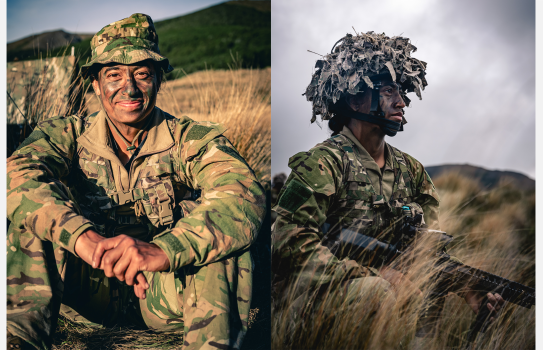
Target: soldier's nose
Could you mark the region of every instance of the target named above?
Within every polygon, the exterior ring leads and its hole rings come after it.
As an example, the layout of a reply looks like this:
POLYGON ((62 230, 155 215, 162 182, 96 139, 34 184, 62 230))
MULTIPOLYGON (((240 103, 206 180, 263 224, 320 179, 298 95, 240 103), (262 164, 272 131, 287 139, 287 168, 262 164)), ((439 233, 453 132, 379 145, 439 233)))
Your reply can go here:
POLYGON ((134 96, 137 92, 137 88, 135 82, 135 80, 131 77, 126 79, 125 88, 123 92, 127 94, 129 96, 134 96))

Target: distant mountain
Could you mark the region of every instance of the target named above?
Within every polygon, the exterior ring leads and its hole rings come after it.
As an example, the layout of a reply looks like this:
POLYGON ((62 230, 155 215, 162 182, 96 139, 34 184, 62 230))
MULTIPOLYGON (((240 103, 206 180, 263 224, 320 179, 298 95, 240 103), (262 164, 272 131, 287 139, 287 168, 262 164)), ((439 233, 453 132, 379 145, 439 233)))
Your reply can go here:
POLYGON ((39 34, 35 34, 19 40, 7 44, 7 61, 21 60, 34 55, 38 52, 48 52, 71 45, 77 44, 86 39, 92 38, 93 34, 74 34, 66 32, 62 30, 55 30, 57 31, 46 32, 39 34))
POLYGON ((78 43, 84 39, 91 38, 94 34, 74 34, 66 32, 63 30, 55 30, 57 31, 46 32, 39 34, 34 34, 25 38, 7 44, 8 51, 15 50, 20 50, 49 47, 49 49, 52 49, 65 46, 71 43, 78 43))
MULTIPOLYGON (((261 68, 271 66, 271 1, 245 1, 226 2, 186 15, 155 22, 155 26, 160 39, 159 45, 162 54, 169 58, 171 64, 176 69, 167 79, 171 79, 179 75, 205 69, 227 69, 231 66, 261 68)), ((74 46, 76 54, 81 56, 83 64, 91 56, 90 45, 92 34, 74 34, 58 31, 38 34, 7 44, 7 61, 37 59, 41 57, 52 57, 70 53, 66 45, 74 46)))
POLYGON ((448 164, 444 165, 424 167, 432 179, 443 173, 456 172, 469 178, 479 180, 483 186, 489 189, 495 187, 501 181, 511 182, 513 185, 522 190, 535 191, 535 180, 532 179, 522 174, 510 171, 505 171, 489 170, 479 167, 466 164, 448 164))

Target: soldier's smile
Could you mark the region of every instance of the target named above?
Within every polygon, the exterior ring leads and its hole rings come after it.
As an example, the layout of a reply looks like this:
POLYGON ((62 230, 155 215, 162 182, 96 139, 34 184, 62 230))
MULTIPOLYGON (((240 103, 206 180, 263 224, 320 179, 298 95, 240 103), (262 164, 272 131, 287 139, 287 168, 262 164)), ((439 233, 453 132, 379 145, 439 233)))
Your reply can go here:
POLYGON ((125 101, 117 102, 117 104, 125 109, 129 110, 133 110, 141 108, 143 106, 143 102, 138 100, 134 101, 125 101))

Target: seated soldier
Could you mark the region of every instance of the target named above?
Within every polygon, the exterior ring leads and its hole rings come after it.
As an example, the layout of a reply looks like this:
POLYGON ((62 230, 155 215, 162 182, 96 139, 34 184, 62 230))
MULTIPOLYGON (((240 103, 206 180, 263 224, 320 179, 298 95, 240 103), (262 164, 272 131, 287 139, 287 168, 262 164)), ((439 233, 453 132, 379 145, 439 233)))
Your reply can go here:
POLYGON ((106 325, 137 325, 160 331, 170 330, 184 332, 184 349, 214 349, 239 348, 246 332, 252 292, 252 260, 248 249, 259 231, 266 209, 265 193, 249 166, 223 135, 225 128, 217 123, 194 121, 186 117, 175 118, 155 106, 163 75, 173 70, 168 59, 160 54, 157 35, 151 18, 143 14, 136 14, 103 27, 91 40, 92 60, 81 68, 81 75, 90 78, 102 110, 87 117, 72 116, 49 118, 40 123, 7 162, 7 211, 10 224, 7 241, 7 312, 8 348, 50 348, 59 312, 74 320, 106 325))

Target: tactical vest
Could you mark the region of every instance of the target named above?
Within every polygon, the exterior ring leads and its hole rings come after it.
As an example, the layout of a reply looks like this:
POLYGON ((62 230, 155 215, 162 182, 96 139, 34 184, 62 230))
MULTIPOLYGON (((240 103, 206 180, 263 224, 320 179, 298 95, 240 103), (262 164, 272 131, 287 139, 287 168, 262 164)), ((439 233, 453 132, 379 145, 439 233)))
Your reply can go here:
MULTIPOLYGON (((169 128, 175 142, 174 146, 162 152, 147 156, 141 165, 136 184, 131 191, 117 191, 110 161, 89 151, 78 143, 77 153, 72 165, 71 189, 83 215, 93 222, 96 230, 107 237, 112 237, 123 233, 148 242, 157 234, 166 228, 170 228, 178 220, 189 212, 196 204, 199 193, 182 182, 178 173, 179 169, 174 155, 179 153, 179 147, 181 128, 177 128, 177 119, 164 113, 169 128)), ((90 126, 98 113, 94 113, 85 119, 85 131, 90 126)))
MULTIPOLYGON (((367 236, 376 238, 385 243, 393 241, 397 225, 404 214, 407 206, 411 215, 422 213, 422 208, 412 200, 417 195, 413 176, 402 153, 395 148, 387 144, 387 149, 393 160, 394 182, 391 198, 385 198, 381 193, 377 193, 361 160, 361 156, 357 148, 351 140, 344 135, 338 134, 325 141, 329 145, 340 150, 343 155, 343 180, 340 188, 334 196, 328 210, 326 223, 321 227, 324 234, 323 243, 340 259, 347 257, 357 260, 361 264, 366 265, 363 258, 352 256, 353 248, 344 246, 346 238, 341 236, 341 228, 350 228, 367 236)), ((347 240, 354 239, 350 236, 347 240)))

